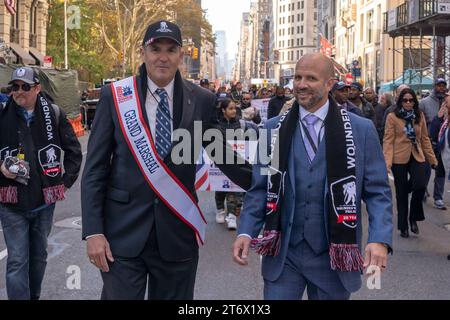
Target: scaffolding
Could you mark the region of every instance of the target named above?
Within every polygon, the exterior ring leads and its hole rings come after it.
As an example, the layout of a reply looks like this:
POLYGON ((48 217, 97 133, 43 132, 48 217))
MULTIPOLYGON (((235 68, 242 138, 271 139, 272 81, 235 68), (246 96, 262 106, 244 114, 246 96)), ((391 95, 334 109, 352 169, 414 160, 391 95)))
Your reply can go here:
POLYGON ((449 40, 450 32, 450 0, 410 0, 395 8, 384 13, 384 33, 388 34, 392 40, 392 58, 393 64, 392 73, 393 83, 400 75, 404 79, 403 83, 408 83, 405 71, 411 70, 418 73, 420 78, 417 90, 422 93, 422 78, 427 77, 434 79, 440 77, 444 77, 449 83, 450 77, 450 44, 449 40), (403 55, 403 65, 401 74, 396 74, 396 54, 403 55), (400 38, 400 48, 396 48, 396 39, 400 38))

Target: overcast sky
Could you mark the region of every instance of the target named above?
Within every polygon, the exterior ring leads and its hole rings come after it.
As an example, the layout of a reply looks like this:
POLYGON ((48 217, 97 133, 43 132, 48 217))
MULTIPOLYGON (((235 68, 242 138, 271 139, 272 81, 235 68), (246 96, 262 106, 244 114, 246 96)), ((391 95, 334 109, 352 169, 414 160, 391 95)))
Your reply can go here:
POLYGON ((234 59, 235 55, 237 52, 237 45, 240 35, 240 25, 243 12, 248 12, 250 8, 250 0, 202 0, 202 7, 207 10, 207 18, 213 27, 213 31, 223 30, 226 32, 227 50, 229 59, 234 59))

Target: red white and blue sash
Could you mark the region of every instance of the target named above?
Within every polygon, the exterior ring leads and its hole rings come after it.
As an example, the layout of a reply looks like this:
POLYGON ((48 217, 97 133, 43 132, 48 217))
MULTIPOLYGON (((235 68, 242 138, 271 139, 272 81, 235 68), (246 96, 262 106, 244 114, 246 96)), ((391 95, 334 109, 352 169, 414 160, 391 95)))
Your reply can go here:
POLYGON ((200 209, 192 195, 173 173, 169 169, 160 158, 156 151, 151 133, 147 124, 144 119, 139 99, 137 93, 136 77, 130 77, 112 84, 112 90, 116 109, 121 129, 131 152, 135 159, 144 177, 151 188, 160 199, 170 208, 172 212, 195 232, 198 243, 202 245, 204 242, 206 230, 206 221, 202 214, 200 209))

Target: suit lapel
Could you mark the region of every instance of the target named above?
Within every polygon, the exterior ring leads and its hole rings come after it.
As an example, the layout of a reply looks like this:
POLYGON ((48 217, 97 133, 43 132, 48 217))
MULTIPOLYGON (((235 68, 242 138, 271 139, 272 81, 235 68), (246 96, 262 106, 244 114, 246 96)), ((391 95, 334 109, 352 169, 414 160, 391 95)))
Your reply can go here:
POLYGON ((181 116, 181 120, 179 123, 179 128, 189 128, 193 122, 195 111, 194 113, 195 103, 195 98, 193 94, 192 89, 186 84, 184 80, 181 80, 181 85, 183 98, 180 102, 181 109, 180 112, 181 116))
POLYGON ((180 74, 178 71, 175 77, 174 89, 173 104, 173 126, 174 130, 180 128, 181 121, 184 114, 183 110, 184 112, 183 102, 186 99, 183 99, 186 95, 184 88, 184 84, 180 74))
POLYGON ((138 93, 138 97, 140 102, 142 112, 146 124, 149 124, 149 121, 146 108, 146 101, 147 85, 143 86, 144 83, 143 82, 141 77, 137 75, 136 80, 136 84, 138 93))

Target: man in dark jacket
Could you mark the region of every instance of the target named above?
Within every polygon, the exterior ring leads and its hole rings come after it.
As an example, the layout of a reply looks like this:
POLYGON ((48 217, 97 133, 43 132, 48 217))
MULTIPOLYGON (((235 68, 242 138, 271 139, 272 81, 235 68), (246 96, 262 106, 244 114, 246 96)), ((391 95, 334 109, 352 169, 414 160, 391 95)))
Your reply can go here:
POLYGON ((335 84, 332 89, 331 92, 338 105, 339 106, 345 109, 349 112, 356 114, 359 116, 363 117, 363 114, 361 110, 348 100, 348 98, 350 86, 345 83, 346 82, 340 81, 336 83, 335 84))
MULTIPOLYGON (((83 239, 87 239, 87 253, 91 262, 102 271, 103 286, 102 299, 144 299, 148 283, 148 299, 193 299, 199 247, 203 243, 206 230, 205 220, 198 206, 195 186, 196 164, 202 144, 206 148, 211 141, 202 141, 201 136, 216 122, 216 98, 214 94, 183 79, 178 69, 183 60, 181 31, 176 24, 164 20, 152 24, 148 27, 143 39, 141 55, 144 62, 140 67, 139 76, 127 78, 103 88, 89 141, 88 153, 82 181, 82 195, 83 239), (181 149, 182 155, 176 152, 180 145, 186 145, 185 139, 190 141, 188 150, 181 149), (177 133, 184 134, 181 141, 175 139, 177 133)), ((235 163, 218 165, 223 172, 245 190, 249 187, 251 180, 251 165, 235 163)))
POLYGON ((366 100, 362 97, 362 94, 363 88, 361 84, 357 82, 355 82, 350 85, 349 97, 349 101, 351 102, 359 108, 362 112, 364 117, 371 120, 374 124, 375 126, 375 112, 373 106, 366 100))
POLYGON ((276 88, 276 95, 269 101, 268 110, 268 119, 278 116, 283 106, 288 99, 286 97, 284 88, 280 86, 276 88))
POLYGON ((13 72, 11 83, 12 98, 7 105, 0 106, 0 161, 1 165, 0 182, 0 217, 8 253, 6 277, 6 288, 9 299, 33 300, 40 298, 41 286, 46 267, 47 251, 47 238, 51 230, 55 203, 64 199, 66 190, 73 185, 79 174, 82 158, 81 147, 75 134, 62 109, 52 103, 42 94, 38 76, 31 67, 20 67, 13 72), (17 172, 18 167, 9 166, 10 161, 14 161, 22 170, 17 172), (64 151, 64 160, 61 156, 64 151))

